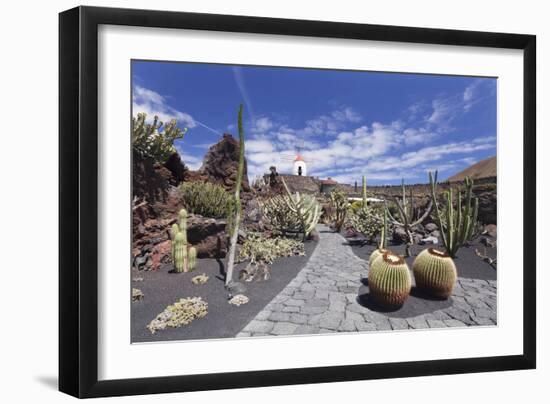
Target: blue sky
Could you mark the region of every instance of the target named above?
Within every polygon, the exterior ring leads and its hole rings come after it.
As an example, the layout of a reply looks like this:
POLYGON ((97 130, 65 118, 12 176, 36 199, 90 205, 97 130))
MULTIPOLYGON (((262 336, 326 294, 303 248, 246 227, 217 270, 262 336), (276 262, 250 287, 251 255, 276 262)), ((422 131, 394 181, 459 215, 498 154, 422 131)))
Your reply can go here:
POLYGON ((345 183, 359 182, 364 174, 370 184, 397 184, 404 178, 407 183, 427 182, 427 171, 438 169, 442 180, 480 160, 496 154, 496 79, 467 77, 287 68, 139 61, 132 61, 133 113, 146 112, 150 118, 157 114, 164 121, 175 118, 180 126, 189 128, 188 133, 175 144, 186 165, 194 169, 199 168, 206 150, 226 132, 236 135, 237 110, 240 103, 245 105, 244 121, 249 180, 268 171, 270 165, 275 165, 280 173, 291 172, 292 162, 287 157, 295 154, 298 146, 308 166, 308 175, 324 178, 330 177, 345 183))

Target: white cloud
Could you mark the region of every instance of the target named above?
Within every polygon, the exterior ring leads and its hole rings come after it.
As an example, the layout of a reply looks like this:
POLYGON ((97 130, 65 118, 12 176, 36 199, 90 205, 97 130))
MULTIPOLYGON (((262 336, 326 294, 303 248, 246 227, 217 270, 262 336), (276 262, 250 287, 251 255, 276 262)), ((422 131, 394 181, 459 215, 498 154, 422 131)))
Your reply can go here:
POLYGON ((137 116, 137 113, 143 112, 147 114, 148 120, 152 120, 154 116, 158 116, 159 120, 166 123, 173 119, 176 119, 179 125, 194 128, 199 124, 190 114, 180 111, 168 105, 164 96, 152 90, 136 85, 133 87, 133 114, 137 116))

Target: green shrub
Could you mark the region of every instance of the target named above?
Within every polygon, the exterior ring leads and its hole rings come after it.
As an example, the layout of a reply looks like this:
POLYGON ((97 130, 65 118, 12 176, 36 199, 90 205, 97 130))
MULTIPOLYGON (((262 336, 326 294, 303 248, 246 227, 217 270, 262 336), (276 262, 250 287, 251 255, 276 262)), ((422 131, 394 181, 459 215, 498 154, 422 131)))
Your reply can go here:
POLYGON ((362 208, 349 216, 349 224, 357 231, 361 233, 372 243, 380 233, 381 228, 383 224, 383 210, 379 207, 373 207, 367 206, 366 208, 362 208))
POLYGON ((150 157, 158 162, 163 163, 176 151, 172 143, 177 139, 182 138, 187 131, 186 127, 183 131, 177 126, 177 122, 174 118, 169 122, 165 124, 159 120, 155 115, 152 125, 146 123, 147 114, 138 112, 137 117, 133 117, 132 122, 132 142, 133 148, 136 152, 145 157, 150 157))
POLYGON ((225 217, 227 208, 230 198, 230 196, 222 186, 207 182, 183 182, 180 187, 182 202, 189 211, 206 217, 219 218, 225 217))
POLYGON ((289 208, 288 204, 288 200, 284 200, 289 196, 277 195, 266 200, 262 203, 263 217, 272 227, 275 230, 283 235, 287 232, 296 232, 300 230, 300 221, 298 215, 289 208))
POLYGON ((304 244, 301 240, 280 237, 268 238, 260 233, 249 233, 239 252, 239 263, 248 260, 253 264, 260 263, 272 264, 275 259, 280 257, 299 256, 305 255, 304 244))

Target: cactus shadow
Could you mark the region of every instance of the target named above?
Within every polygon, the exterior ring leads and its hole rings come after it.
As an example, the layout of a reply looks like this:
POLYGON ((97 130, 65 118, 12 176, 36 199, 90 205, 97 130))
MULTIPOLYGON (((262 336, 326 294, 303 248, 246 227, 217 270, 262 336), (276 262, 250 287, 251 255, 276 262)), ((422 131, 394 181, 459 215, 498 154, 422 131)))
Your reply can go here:
POLYGON ((372 311, 386 314, 390 317, 397 318, 402 318, 413 317, 424 314, 431 313, 435 311, 447 308, 453 305, 453 298, 445 299, 439 298, 428 295, 421 290, 413 286, 409 296, 402 306, 398 307, 385 307, 381 306, 374 301, 370 295, 367 278, 361 278, 362 287, 360 286, 357 298, 357 303, 366 308, 372 311))

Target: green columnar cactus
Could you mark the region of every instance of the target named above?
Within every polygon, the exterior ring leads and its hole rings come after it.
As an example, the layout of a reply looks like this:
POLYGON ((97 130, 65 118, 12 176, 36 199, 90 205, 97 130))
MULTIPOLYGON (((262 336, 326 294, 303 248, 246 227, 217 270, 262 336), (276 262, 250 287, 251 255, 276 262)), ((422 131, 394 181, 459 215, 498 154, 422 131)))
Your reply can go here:
POLYGON ((386 249, 387 237, 388 232, 387 219, 387 214, 384 210, 383 223, 381 227, 380 236, 380 241, 377 249, 372 252, 369 258, 369 266, 372 265, 372 262, 381 255, 390 250, 386 249))
POLYGON ((186 245, 187 243, 187 212, 184 208, 179 211, 178 218, 178 222, 179 230, 184 234, 185 240, 186 245))
POLYGON ((347 215, 350 205, 347 198, 346 194, 341 191, 335 190, 331 192, 330 197, 331 204, 334 208, 334 229, 338 232, 340 231, 346 219, 347 215))
POLYGON ((409 295, 411 287, 411 278, 408 267, 403 258, 391 252, 387 251, 373 262, 368 274, 369 296, 378 304, 384 307, 393 308, 397 308, 403 305, 409 295))
POLYGON ((367 185, 366 176, 362 176, 362 199, 363 207, 366 207, 367 203, 367 185))
POLYGON ((321 209, 320 204, 316 201, 314 197, 296 192, 295 195, 292 194, 283 178, 281 180, 288 197, 284 199, 288 207, 299 219, 301 226, 301 230, 303 234, 303 241, 306 241, 307 237, 317 224, 321 216, 321 209))
MULTIPOLYGON (((414 243, 412 228, 423 222, 431 212, 433 203, 430 199, 429 205, 421 216, 414 204, 413 191, 412 186, 410 189, 410 193, 409 198, 407 198, 404 180, 402 180, 402 194, 401 198, 394 197, 394 201, 398 211, 399 220, 395 218, 387 207, 385 209, 392 224, 403 228, 407 235, 408 239, 406 245, 405 256, 407 257, 411 256, 410 248, 414 243)), ((437 182, 437 171, 436 173, 436 184, 437 182)))
POLYGON ((430 171, 429 175, 431 190, 431 201, 435 207, 436 219, 441 235, 443 244, 449 256, 454 258, 461 247, 476 236, 478 224, 477 220, 479 203, 477 198, 474 199, 472 208, 472 196, 473 182, 470 178, 466 177, 464 181, 465 189, 465 202, 462 206, 462 191, 458 188, 456 196, 456 213, 453 204, 453 192, 452 188, 445 192, 446 202, 446 208, 445 213, 442 213, 439 207, 436 188, 437 180, 437 170, 433 179, 430 171))
POLYGON ((225 285, 228 286, 233 282, 233 274, 235 258, 241 214, 241 206, 240 193, 244 171, 244 161, 245 145, 243 125, 242 114, 243 116, 243 106, 241 103, 238 113, 239 150, 239 160, 233 200, 228 205, 228 221, 230 225, 230 244, 225 285))
POLYGON ((185 209, 181 209, 178 214, 179 224, 174 223, 171 228, 170 235, 172 241, 171 248, 171 254, 175 269, 177 273, 192 271, 196 265, 196 248, 188 246, 187 233, 187 212, 185 209), (192 260, 192 266, 191 263, 191 258, 192 260))
POLYGON ((174 242, 174 263, 175 269, 177 273, 187 272, 188 265, 187 246, 183 232, 179 232, 175 237, 174 242))
POLYGON ((197 251, 195 247, 190 247, 188 250, 188 265, 189 271, 191 271, 196 267, 197 251))
POLYGON ((416 258, 413 264, 413 269, 416 285, 418 288, 433 296, 446 299, 451 295, 457 278, 457 271, 453 259, 445 252, 433 248, 429 248, 422 251, 416 258))

